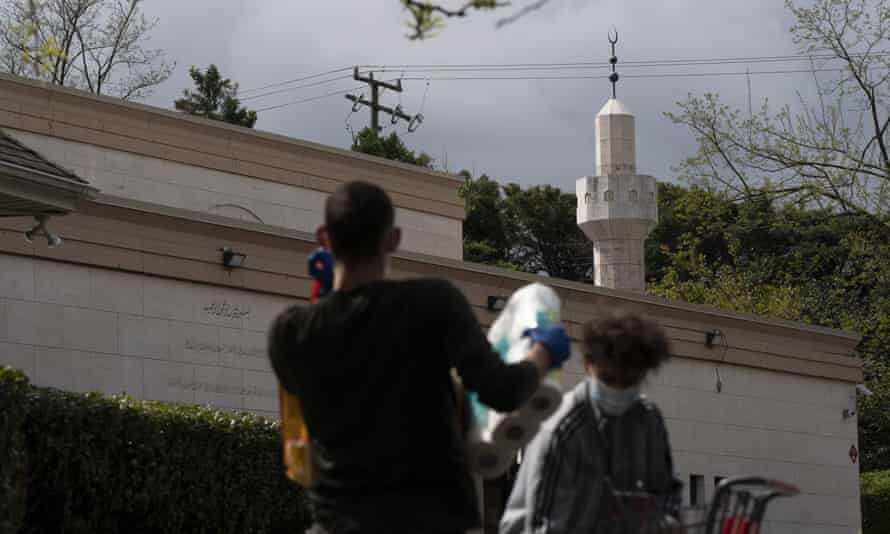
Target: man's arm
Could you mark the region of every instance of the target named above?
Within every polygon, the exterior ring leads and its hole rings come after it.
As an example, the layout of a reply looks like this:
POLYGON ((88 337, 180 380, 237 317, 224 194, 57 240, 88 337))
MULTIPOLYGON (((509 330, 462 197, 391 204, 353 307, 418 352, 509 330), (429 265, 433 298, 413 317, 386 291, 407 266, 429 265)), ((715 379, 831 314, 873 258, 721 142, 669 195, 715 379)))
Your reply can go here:
POLYGON ((282 387, 291 394, 296 394, 295 387, 295 378, 297 372, 290 348, 291 343, 295 342, 294 322, 301 319, 303 310, 301 305, 294 305, 280 313, 271 324, 268 334, 267 343, 271 366, 282 387))
POLYGON ((536 343, 524 361, 512 364, 506 364, 492 348, 468 302, 461 292, 450 283, 442 282, 437 306, 441 306, 444 344, 452 364, 457 370, 465 387, 477 393, 481 402, 498 411, 505 412, 515 410, 535 392, 543 375, 550 366, 550 359, 547 349, 536 343))

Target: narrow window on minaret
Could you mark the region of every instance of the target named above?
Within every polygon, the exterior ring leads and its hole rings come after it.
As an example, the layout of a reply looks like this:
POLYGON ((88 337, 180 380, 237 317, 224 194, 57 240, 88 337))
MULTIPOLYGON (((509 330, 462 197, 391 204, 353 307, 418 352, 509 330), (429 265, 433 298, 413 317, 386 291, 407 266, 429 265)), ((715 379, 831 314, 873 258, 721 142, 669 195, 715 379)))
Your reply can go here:
POLYGON ((613 201, 614 199, 614 192, 609 190, 608 190, 604 192, 604 200, 607 201, 613 201))
POLYGON ((635 190, 631 190, 629 193, 629 200, 632 201, 637 201, 638 199, 638 192, 635 190))

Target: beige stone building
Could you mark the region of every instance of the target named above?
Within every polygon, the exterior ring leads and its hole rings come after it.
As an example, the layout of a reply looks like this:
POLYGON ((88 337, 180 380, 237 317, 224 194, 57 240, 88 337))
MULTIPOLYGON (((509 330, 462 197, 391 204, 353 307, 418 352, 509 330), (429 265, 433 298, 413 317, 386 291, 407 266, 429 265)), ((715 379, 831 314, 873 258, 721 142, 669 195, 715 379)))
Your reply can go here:
MULTIPOLYGON (((136 397, 208 404, 276 416, 277 385, 265 358, 265 330, 273 316, 290 303, 305 300, 309 290, 304 261, 313 244, 311 232, 320 221, 324 196, 344 180, 359 178, 380 184, 390 192, 398 208, 398 221, 405 229, 404 251, 393 260, 394 277, 439 276, 453 280, 471 300, 483 325, 493 320, 487 297, 506 295, 537 277, 461 262, 461 226, 464 210, 455 177, 324 146, 9 77, 0 77, 0 130, 99 190, 91 200, 88 193, 73 213, 51 219, 49 229, 64 239, 64 245, 50 249, 43 240, 25 241, 22 233, 35 225, 31 217, 0 217, 0 363, 23 368, 35 383, 77 391, 126 392, 136 397), (240 268, 226 268, 221 260, 224 247, 246 256, 240 268)), ((859 338, 854 334, 667 301, 636 293, 547 279, 561 296, 569 332, 577 339, 582 322, 598 311, 620 307, 658 320, 670 334, 675 358, 647 387, 667 417, 680 477, 697 488, 696 499, 710 498, 716 477, 759 473, 800 485, 802 496, 773 505, 766 533, 852 533, 860 525, 858 467, 848 453, 856 445, 855 385, 862 380, 861 364, 852 354, 859 338), (723 333, 709 346, 706 342, 708 331, 723 333)), ((567 387, 584 378, 576 360, 562 374, 567 387)))

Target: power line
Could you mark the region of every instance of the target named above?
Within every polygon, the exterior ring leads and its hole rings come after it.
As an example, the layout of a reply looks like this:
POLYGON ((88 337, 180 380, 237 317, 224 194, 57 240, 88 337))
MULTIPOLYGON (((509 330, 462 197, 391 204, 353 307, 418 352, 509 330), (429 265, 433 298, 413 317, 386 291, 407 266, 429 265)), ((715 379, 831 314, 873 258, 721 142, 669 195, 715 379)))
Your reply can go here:
POLYGON ((354 67, 348 66, 350 67, 343 67, 324 72, 306 76, 280 82, 277 82, 254 88, 244 90, 240 90, 240 94, 248 93, 289 84, 292 83, 296 83, 328 75, 350 70, 354 67))
POLYGON ((344 90, 334 91, 313 97, 287 102, 280 104, 257 109, 256 112, 261 112, 284 107, 322 99, 343 94, 344 93, 356 91, 362 89, 362 85, 357 87, 349 88, 344 90))
MULTIPOLYGON (((548 63, 502 63, 448 64, 360 65, 360 70, 377 72, 422 70, 426 72, 443 72, 460 71, 471 72, 525 70, 564 70, 587 69, 609 69, 609 65, 599 62, 570 62, 562 63, 550 62, 548 63)), ((677 59, 622 61, 622 68, 668 67, 689 66, 724 65, 751 63, 775 63, 816 60, 842 60, 833 54, 795 55, 677 59)), ((351 70, 354 67, 342 67, 336 69, 239 91, 241 95, 300 82, 351 70)), ((342 79, 338 77, 316 83, 281 90, 280 92, 311 87, 342 79)), ((890 56, 890 51, 878 51, 867 54, 871 57, 879 57, 890 56)), ((277 91, 264 94, 243 97, 242 100, 280 93, 277 91)), ((866 54, 851 54, 851 57, 861 57, 866 54)))
MULTIPOLYGON (((665 73, 624 75, 623 78, 671 78, 694 77, 742 76, 749 75, 767 75, 824 72, 842 72, 847 69, 810 69, 763 71, 713 72, 689 73, 665 73)), ((417 81, 421 80, 440 81, 479 81, 510 80, 574 80, 597 79, 608 79, 607 75, 571 75, 567 76, 461 76, 407 77, 402 79, 406 81, 417 81)))
MULTIPOLYGON (((420 71, 427 72, 466 72, 535 71, 609 69, 610 65, 599 62, 579 62, 550 63, 435 64, 375 65, 363 65, 359 67, 365 72, 382 72, 395 71, 416 73, 420 71)), ((750 63, 776 63, 818 60, 841 60, 834 54, 823 54, 799 55, 685 59, 642 60, 622 62, 622 69, 660 68, 743 64, 750 63)), ((336 69, 240 91, 241 95, 301 82, 347 71, 353 67, 343 67, 336 69)), ((349 76, 339 76, 330 79, 255 95, 242 96, 241 100, 248 100, 331 83, 347 78, 349 76)), ((890 51, 881 51, 868 54, 872 57, 890 56, 890 51)), ((626 75, 625 77, 665 77, 661 75, 650 74, 626 75)), ((852 57, 860 57, 865 54, 852 54, 852 57)), ((694 74, 698 76, 705 76, 710 74, 694 74)))
MULTIPOLYGON (((516 63, 430 64, 360 65, 362 69, 378 71, 391 70, 406 70, 419 69, 423 70, 440 69, 521 69, 535 70, 541 68, 583 68, 588 67, 609 68, 609 65, 598 62, 575 62, 561 63, 549 62, 547 63, 516 63)), ((833 54, 798 54, 794 55, 717 58, 641 60, 621 62, 623 66, 662 66, 673 65, 680 66, 726 64, 747 63, 763 63, 780 62, 842 59, 833 54)), ((890 55, 890 51, 879 51, 868 54, 872 57, 880 57, 890 55)), ((860 57, 867 54, 850 54, 854 57, 860 57)))
MULTIPOLYGON (((521 71, 554 71, 573 70, 610 69, 610 64, 588 63, 583 64, 526 66, 472 66, 462 67, 442 66, 423 68, 407 69, 387 67, 375 69, 364 67, 366 72, 408 72, 413 74, 431 72, 498 72, 521 71)), ((760 64, 769 63, 784 63, 792 61, 787 59, 772 59, 760 61, 695 61, 662 63, 654 62, 640 62, 632 64, 622 63, 622 68, 640 69, 649 68, 671 68, 689 66, 706 66, 760 64)), ((795 62, 809 61, 809 58, 795 58, 795 62)), ((817 58, 812 58, 818 60, 822 59, 827 60, 833 58, 817 58)))
POLYGON ((351 79, 352 77, 347 75, 343 75, 334 78, 286 88, 248 96, 239 98, 243 101, 279 94, 301 89, 323 85, 347 79, 351 79))
MULTIPOLYGON (((396 69, 403 71, 426 68, 431 69, 440 69, 443 73, 462 70, 471 72, 489 69, 496 72, 502 70, 558 70, 562 68, 609 68, 609 66, 598 63, 584 62, 586 63, 536 63, 514 64, 438 64, 416 65, 363 65, 362 69, 396 69)), ((622 63, 623 66, 632 65, 639 67, 672 67, 745 63, 769 63, 815 59, 839 59, 832 55, 765 56, 742 58, 725 58, 639 61, 622 63)), ((804 74, 832 72, 844 72, 846 68, 789 69, 760 71, 730 71, 632 74, 624 75, 623 78, 672 78, 804 74)), ((399 78, 403 81, 495 81, 523 80, 528 81, 539 80, 543 81, 603 79, 607 75, 592 75, 514 76, 415 76, 399 78)), ((334 91, 313 97, 293 101, 258 109, 258 112, 309 102, 361 89, 360 87, 334 91)), ((337 73, 351 68, 346 67, 256 88, 249 91, 256 91, 337 73)), ((349 76, 343 76, 300 86, 248 97, 244 100, 312 87, 342 80, 349 76)), ((890 56, 890 52, 873 52, 872 57, 890 56)), ((853 57, 863 55, 853 53, 853 57)))

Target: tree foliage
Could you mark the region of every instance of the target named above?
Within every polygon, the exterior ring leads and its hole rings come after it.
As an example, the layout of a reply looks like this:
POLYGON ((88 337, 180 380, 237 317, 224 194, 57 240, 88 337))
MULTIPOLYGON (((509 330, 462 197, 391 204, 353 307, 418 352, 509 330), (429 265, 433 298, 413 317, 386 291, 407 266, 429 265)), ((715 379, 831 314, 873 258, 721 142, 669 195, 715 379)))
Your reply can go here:
POLYGON ((830 208, 841 212, 880 218, 890 212, 890 149, 887 136, 890 125, 890 57, 883 51, 890 36, 890 7, 886 0, 816 0, 808 7, 786 0, 786 5, 796 19, 790 33, 802 53, 817 58, 811 62, 816 92, 815 101, 809 101, 799 92, 797 112, 787 105, 774 111, 766 100, 758 109, 745 111, 725 105, 716 94, 692 95, 678 105, 678 111, 666 114, 672 121, 690 128, 699 143, 698 152, 678 166, 681 173, 689 181, 727 191, 736 197, 751 198, 760 194, 781 195, 809 205, 830 208), (820 70, 842 71, 826 80, 820 70))
POLYGON ((546 185, 523 188, 516 184, 501 185, 484 174, 475 179, 466 171, 461 171, 465 183, 460 192, 467 205, 467 215, 464 225, 464 259, 534 273, 542 272, 554 277, 578 281, 590 281, 592 273, 592 246, 577 226, 575 219, 576 207, 575 195, 561 192, 558 188, 546 185))
POLYGON ((365 127, 353 138, 352 150, 354 151, 427 168, 433 168, 434 159, 423 151, 418 154, 408 148, 395 132, 391 132, 388 136, 382 137, 370 127, 365 127))
POLYGON ((868 533, 875 532, 890 532, 890 470, 878 471, 863 473, 861 477, 862 527, 864 532, 868 533))
POLYGON ((503 198, 500 184, 484 174, 474 179, 469 171, 463 170, 459 174, 465 181, 460 190, 460 195, 465 200, 466 216, 463 225, 464 260, 479 263, 491 264, 509 268, 516 268, 507 261, 509 248, 509 244, 503 208, 503 198))
POLYGON ((577 201, 574 193, 564 193, 558 188, 548 185, 534 186, 523 189, 518 184, 509 184, 503 187, 504 194, 505 214, 510 246, 509 260, 528 272, 543 272, 552 277, 576 281, 590 281, 592 277, 592 245, 577 225, 576 219, 577 201))
POLYGON ((154 87, 169 78, 173 67, 165 62, 162 50, 145 48, 157 20, 147 20, 141 10, 142 0, 0 0, 0 70, 14 75, 30 77, 56 84, 127 99, 147 98, 154 87))
POLYGON ((816 97, 809 101, 800 94, 794 111, 789 104, 774 111, 766 101, 757 109, 742 110, 725 105, 716 94, 690 95, 668 118, 691 129, 699 144, 697 153, 680 164, 681 176, 696 186, 689 191, 671 189, 661 196, 672 203, 662 207, 662 219, 648 243, 647 256, 652 291, 671 298, 851 330, 864 335, 857 352, 863 359, 866 382, 874 394, 859 400, 859 433, 863 471, 890 468, 890 327, 890 149, 887 136, 890 123, 890 58, 884 48, 890 36, 890 6, 886 0, 815 0, 807 5, 785 1, 795 20, 791 35, 802 52, 816 58, 811 61, 816 97), (840 73, 826 79, 817 71, 840 67, 840 73))
POLYGON ((667 298, 858 332, 864 336, 856 352, 863 359, 866 382, 875 395, 859 400, 859 427, 863 470, 890 468, 890 313, 890 225, 866 215, 841 215, 830 209, 808 209, 777 201, 766 190, 748 200, 735 200, 726 192, 711 192, 695 187, 688 189, 661 183, 659 204, 661 219, 647 242, 647 270, 649 274, 649 291, 667 298))
POLYGON ((256 112, 241 106, 237 97, 238 85, 227 78, 222 78, 216 66, 211 64, 204 73, 192 65, 189 71, 190 75, 195 84, 196 90, 183 90, 183 97, 174 101, 175 109, 191 114, 250 128, 253 128, 257 120, 256 112))

